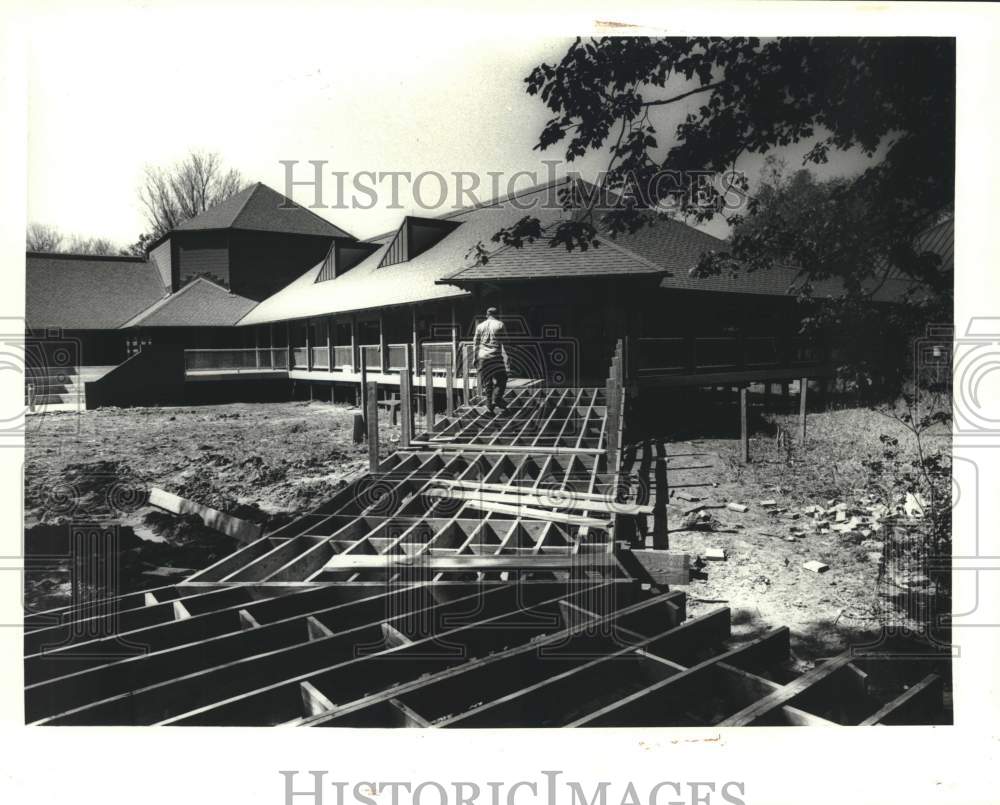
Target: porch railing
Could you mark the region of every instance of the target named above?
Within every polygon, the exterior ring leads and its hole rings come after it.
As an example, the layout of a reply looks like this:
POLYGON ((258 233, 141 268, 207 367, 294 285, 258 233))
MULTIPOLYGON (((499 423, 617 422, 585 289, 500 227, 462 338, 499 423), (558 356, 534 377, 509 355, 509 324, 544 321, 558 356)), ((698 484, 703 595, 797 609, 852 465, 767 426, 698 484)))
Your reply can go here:
POLYGON ((640 376, 671 374, 690 374, 737 370, 818 366, 824 361, 824 354, 820 345, 805 338, 782 339, 774 336, 708 336, 704 337, 679 336, 675 337, 652 337, 636 339, 637 349, 635 369, 640 376))
POLYGON ((334 346, 334 361, 333 368, 340 370, 344 367, 353 367, 353 348, 348 344, 343 346, 334 346))
POLYGON ((286 347, 274 348, 208 349, 194 349, 184 350, 185 372, 238 371, 286 371, 288 367, 288 353, 286 347))
POLYGON ((311 367, 315 369, 329 369, 329 348, 325 346, 316 346, 311 347, 312 357, 311 367))

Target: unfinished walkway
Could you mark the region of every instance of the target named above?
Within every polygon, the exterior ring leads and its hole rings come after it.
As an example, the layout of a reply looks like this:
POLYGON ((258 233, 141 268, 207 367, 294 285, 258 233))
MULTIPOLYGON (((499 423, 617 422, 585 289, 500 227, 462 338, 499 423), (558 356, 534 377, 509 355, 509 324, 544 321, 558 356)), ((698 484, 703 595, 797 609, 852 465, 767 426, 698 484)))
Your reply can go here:
POLYGON ((808 725, 929 723, 941 709, 942 681, 927 665, 911 661, 901 676, 898 661, 845 653, 800 676, 789 672, 789 629, 779 628, 739 645, 731 644, 731 613, 725 606, 689 620, 684 592, 653 587, 622 538, 654 510, 641 489, 620 473, 626 402, 618 353, 605 388, 524 388, 512 393, 508 412, 494 417, 470 401, 437 421, 431 410, 423 433, 412 433, 412 405, 404 402, 404 445, 381 462, 374 451, 372 471, 314 510, 179 583, 25 617, 26 721, 56 725, 138 724, 477 727, 528 726, 808 725))

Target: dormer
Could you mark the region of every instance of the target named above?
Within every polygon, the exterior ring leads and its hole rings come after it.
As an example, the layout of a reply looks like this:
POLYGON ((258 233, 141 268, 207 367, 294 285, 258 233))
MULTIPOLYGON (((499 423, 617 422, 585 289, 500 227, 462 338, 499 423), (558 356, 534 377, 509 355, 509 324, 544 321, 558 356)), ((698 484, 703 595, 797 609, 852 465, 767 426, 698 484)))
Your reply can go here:
POLYGON ((335 240, 326 256, 322 267, 315 282, 321 282, 333 279, 344 274, 381 247, 377 244, 355 241, 335 240))
POLYGON ((396 233, 379 264, 379 268, 387 267, 412 260, 438 243, 459 226, 460 222, 438 219, 422 218, 407 216, 396 233))

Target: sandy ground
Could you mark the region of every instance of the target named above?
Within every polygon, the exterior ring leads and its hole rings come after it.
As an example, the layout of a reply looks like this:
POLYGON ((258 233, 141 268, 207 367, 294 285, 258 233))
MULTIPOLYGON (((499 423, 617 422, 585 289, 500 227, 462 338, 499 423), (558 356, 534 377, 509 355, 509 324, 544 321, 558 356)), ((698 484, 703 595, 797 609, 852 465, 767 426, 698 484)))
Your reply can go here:
MULTIPOLYGON (((25 540, 29 554, 57 557, 32 569, 26 580, 26 604, 39 609, 66 604, 70 589, 66 524, 96 520, 117 526, 124 558, 122 585, 134 589, 170 582, 235 550, 235 542, 203 527, 197 518, 176 518, 145 506, 145 490, 156 486, 272 528, 314 507, 367 468, 367 446, 352 444, 353 408, 318 401, 172 408, 105 409, 77 414, 48 414, 33 423, 25 456, 25 540)), ((817 659, 878 636, 880 624, 896 616, 899 602, 886 595, 879 562, 871 556, 881 550, 885 536, 807 532, 793 538, 794 513, 807 505, 856 504, 867 492, 862 461, 878 449, 877 431, 885 425, 869 412, 841 411, 811 415, 808 449, 778 447, 763 433, 753 439, 751 465, 738 461, 736 439, 664 440, 670 498, 668 517, 670 549, 691 553, 697 560, 696 576, 684 587, 692 616, 725 604, 733 610, 734 637, 749 639, 781 625, 791 628, 793 649, 805 668, 817 659), (720 507, 731 501, 749 506, 745 513, 712 507, 712 531, 685 529, 684 511, 699 503, 720 507), (819 575, 802 567, 810 559, 828 564, 830 570, 819 575), (711 548, 724 550, 725 561, 701 561, 711 548), (676 497, 681 493, 701 499, 693 502, 676 497), (767 499, 776 501, 772 508, 759 505, 767 499)), ((398 430, 382 424, 384 455, 398 442, 398 430)), ((639 553, 656 581, 660 561, 653 551, 639 553)), ((792 418, 783 423, 794 432, 792 418)))
MULTIPOLYGON (((26 604, 44 609, 65 604, 69 596, 68 525, 96 521, 116 527, 125 560, 121 584, 133 588, 162 584, 212 562, 237 548, 235 542, 202 527, 197 518, 176 518, 145 505, 146 490, 154 486, 272 528, 317 505, 367 468, 367 446, 352 444, 353 408, 319 401, 162 408, 104 409, 79 413, 48 413, 32 419, 26 447, 24 511, 28 557, 47 556, 45 561, 33 561, 26 579, 26 604)), ((382 424, 383 454, 388 454, 398 440, 398 428, 382 424)))
MULTIPOLYGON (((734 638, 750 639, 782 625, 790 628, 793 653, 801 670, 812 667, 815 660, 882 639, 884 624, 901 626, 915 636, 926 630, 928 607, 943 611, 949 604, 930 589, 910 589, 895 562, 886 563, 885 545, 893 541, 892 533, 910 533, 921 528, 920 522, 844 533, 814 529, 809 507, 843 504, 852 512, 866 512, 874 499, 862 462, 879 452, 879 434, 886 431, 903 440, 904 435, 887 420, 869 411, 845 410, 810 415, 810 436, 805 450, 797 445, 793 436, 791 449, 776 445, 773 437, 757 434, 751 441, 751 464, 742 465, 736 439, 668 440, 664 443, 670 499, 667 511, 670 550, 690 553, 698 568, 689 585, 672 587, 687 592, 690 614, 698 615, 722 605, 732 608, 734 638), (705 503, 712 524, 705 530, 687 527, 685 512, 705 503), (812 560, 828 565, 826 572, 815 573, 802 566, 812 560), (706 559, 711 549, 722 549, 726 559, 706 559), (730 502, 748 506, 744 513, 724 506, 730 502)), ((639 556, 656 580, 662 563, 655 552, 641 551, 639 556)), ((794 433, 794 417, 776 417, 778 423, 794 433)), ((947 640, 948 635, 935 631, 935 636, 947 640)))

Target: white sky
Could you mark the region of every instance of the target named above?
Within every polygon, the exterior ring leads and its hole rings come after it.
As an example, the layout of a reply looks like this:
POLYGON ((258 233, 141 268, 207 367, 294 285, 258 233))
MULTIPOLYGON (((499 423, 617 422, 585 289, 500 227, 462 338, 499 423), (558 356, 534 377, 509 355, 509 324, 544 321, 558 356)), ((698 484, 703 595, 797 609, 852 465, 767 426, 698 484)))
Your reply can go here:
MULTIPOLYGON (((68 12, 37 18, 30 44, 28 219, 58 226, 63 232, 106 237, 126 245, 145 229, 137 192, 144 164, 167 165, 194 149, 219 152, 228 166, 284 192, 284 169, 278 160, 300 160, 298 179, 313 176, 307 160, 327 160, 327 171, 471 171, 484 177, 480 198, 488 198, 486 171, 536 170, 541 182, 547 174, 540 160, 561 158, 561 150, 532 151, 548 113, 541 102, 524 91, 523 79, 538 62, 559 60, 570 41, 479 25, 475 30, 417 28, 416 18, 401 13, 398 26, 386 25, 386 15, 347 18, 335 9, 287 7, 277 12, 251 8, 180 8, 167 12, 132 6, 129 10, 68 12)), ((393 228, 413 203, 404 184, 399 199, 407 210, 386 210, 388 191, 372 209, 315 210, 360 238, 393 228)), ((604 163, 596 156, 570 167, 591 177, 604 163)), ((327 175, 325 203, 332 203, 336 183, 327 175)), ((753 157, 740 166, 756 175, 761 159, 753 157)), ((297 190, 293 199, 311 205, 312 192, 297 190)), ((807 146, 798 146, 788 157, 792 168, 807 146)), ((422 187, 431 200, 439 193, 431 180, 422 187)), ((666 143, 674 126, 660 125, 661 142, 666 143)), ((709 229, 722 235, 725 226, 715 225, 709 229)), ((534 183, 521 178, 518 188, 534 183)))

